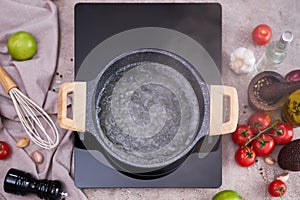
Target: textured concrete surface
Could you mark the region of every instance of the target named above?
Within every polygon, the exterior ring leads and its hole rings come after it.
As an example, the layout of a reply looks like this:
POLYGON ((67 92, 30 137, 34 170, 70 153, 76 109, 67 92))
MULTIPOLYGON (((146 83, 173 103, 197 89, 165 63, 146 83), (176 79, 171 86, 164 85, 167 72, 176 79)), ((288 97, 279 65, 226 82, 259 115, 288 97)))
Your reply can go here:
MULTIPOLYGON (((237 76, 229 68, 229 56, 232 51, 241 46, 246 47, 254 51, 256 58, 259 58, 264 51, 264 47, 255 46, 252 42, 251 37, 252 28, 261 23, 265 23, 270 25, 273 31, 273 39, 277 41, 282 31, 289 30, 294 33, 294 40, 288 51, 288 57, 280 66, 277 71, 283 75, 292 69, 296 68, 300 68, 300 59, 298 55, 300 50, 300 13, 298 12, 300 8, 300 1, 296 0, 283 1, 281 0, 258 0, 254 1, 236 0, 219 0, 218 2, 222 5, 223 11, 223 40, 222 59, 224 84, 237 87, 238 91, 240 106, 240 123, 244 123, 248 117, 253 111, 248 107, 246 90, 251 77, 250 75, 237 76)), ((220 190, 229 189, 235 190, 243 196, 245 200, 258 199, 272 199, 267 192, 267 185, 273 180, 276 175, 285 172, 276 164, 273 166, 269 166, 264 163, 262 158, 258 158, 258 162, 253 166, 248 168, 242 168, 237 165, 234 160, 234 154, 237 148, 231 140, 230 136, 224 136, 223 141, 223 185, 218 189, 110 189, 85 189, 84 191, 89 199, 128 199, 132 200, 139 199, 159 199, 164 200, 171 199, 175 200, 184 199, 211 199, 214 194, 220 190)), ((62 75, 55 78, 60 81, 69 81, 73 80, 74 36, 74 5, 78 2, 142 2, 140 1, 101 1, 53 0, 59 7, 60 27, 60 43, 58 67, 57 71, 62 75)), ((300 199, 300 172, 291 172, 290 177, 287 183, 288 190, 283 199, 295 200, 300 199)), ((281 147, 277 147, 272 154, 276 158, 281 147)), ((295 129, 296 138, 300 138, 300 128, 295 129)), ((159 2, 187 2, 188 1, 164 1, 159 2)), ((188 2, 211 2, 209 1, 189 1, 188 2)), ((157 2, 159 1, 146 1, 149 2, 157 2)), ((277 113, 272 113, 274 117, 277 113)))

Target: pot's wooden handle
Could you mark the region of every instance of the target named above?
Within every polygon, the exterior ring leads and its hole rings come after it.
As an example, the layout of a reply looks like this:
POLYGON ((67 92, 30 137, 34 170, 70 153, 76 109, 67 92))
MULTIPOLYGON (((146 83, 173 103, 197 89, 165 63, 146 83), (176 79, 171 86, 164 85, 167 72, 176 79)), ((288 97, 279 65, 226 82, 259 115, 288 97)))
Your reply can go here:
POLYGON ((211 85, 210 90, 211 94, 210 97, 210 135, 220 135, 230 133, 234 131, 236 129, 238 121, 238 108, 239 110, 238 103, 238 97, 236 88, 228 86, 216 85, 211 85), (224 114, 226 110, 224 106, 224 100, 225 98, 229 99, 229 107, 227 111, 229 114, 228 121, 224 122, 224 114))
POLYGON ((86 83, 84 82, 68 82, 60 85, 58 97, 57 112, 58 110, 58 121, 60 126, 65 129, 82 132, 85 132, 86 109, 86 83), (68 95, 70 95, 73 94, 72 111, 72 119, 67 116, 68 95))
POLYGON ((17 85, 16 84, 12 79, 7 73, 1 65, 0 67, 0 81, 2 85, 6 92, 6 93, 10 93, 8 92, 13 88, 17 88, 17 85))

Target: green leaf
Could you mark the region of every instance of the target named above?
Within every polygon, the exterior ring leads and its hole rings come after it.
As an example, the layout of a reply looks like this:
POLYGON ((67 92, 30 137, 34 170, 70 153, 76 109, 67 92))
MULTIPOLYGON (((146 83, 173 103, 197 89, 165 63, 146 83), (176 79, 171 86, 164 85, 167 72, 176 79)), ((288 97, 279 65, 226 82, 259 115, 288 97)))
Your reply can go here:
POLYGON ((265 141, 260 139, 260 144, 259 148, 261 149, 262 148, 266 145, 266 142, 265 141))
POLYGON ((283 135, 283 131, 281 129, 275 128, 277 135, 283 135))
POLYGON ((241 133, 244 137, 247 137, 248 135, 248 130, 242 130, 241 133))
POLYGON ((252 158, 253 157, 253 153, 251 151, 248 147, 246 147, 247 155, 247 157, 252 158))
POLYGON ((283 187, 278 187, 277 192, 281 193, 280 194, 280 198, 281 197, 283 196, 284 188, 283 187))
POLYGON ((261 123, 257 122, 255 122, 254 125, 255 128, 257 128, 261 126, 261 123))

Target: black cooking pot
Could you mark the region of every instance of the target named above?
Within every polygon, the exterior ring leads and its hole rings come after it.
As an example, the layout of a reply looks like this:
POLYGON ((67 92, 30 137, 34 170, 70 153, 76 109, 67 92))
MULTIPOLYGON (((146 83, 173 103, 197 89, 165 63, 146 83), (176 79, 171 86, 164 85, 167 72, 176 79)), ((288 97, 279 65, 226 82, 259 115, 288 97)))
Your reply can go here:
POLYGON ((218 135, 233 132, 236 128, 238 116, 238 102, 236 89, 228 86, 209 86, 205 83, 197 70, 184 59, 177 55, 161 49, 139 49, 122 54, 110 62, 100 73, 95 80, 88 82, 75 82, 62 84, 59 91, 58 108, 58 116, 60 127, 81 132, 91 132, 100 144, 109 160, 121 169, 131 173, 145 173, 159 170, 167 166, 178 166, 188 155, 203 136, 208 135, 218 135), (223 102, 224 96, 228 96, 230 100, 230 113, 229 121, 223 123, 223 102), (73 96, 73 114, 72 119, 68 118, 66 113, 67 107, 67 97, 71 92, 73 96))

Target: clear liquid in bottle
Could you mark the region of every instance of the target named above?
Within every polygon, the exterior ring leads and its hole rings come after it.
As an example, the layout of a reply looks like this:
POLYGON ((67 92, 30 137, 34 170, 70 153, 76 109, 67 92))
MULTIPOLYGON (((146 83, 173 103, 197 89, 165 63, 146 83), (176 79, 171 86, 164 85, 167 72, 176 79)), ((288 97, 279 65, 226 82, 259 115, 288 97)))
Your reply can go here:
POLYGON ((272 69, 272 67, 274 67, 282 63, 286 57, 287 55, 287 47, 289 43, 293 40, 293 34, 289 31, 285 31, 281 36, 281 37, 279 41, 273 41, 267 45, 265 53, 261 59, 260 58, 256 65, 256 70, 259 72, 261 72, 268 69, 272 69))

